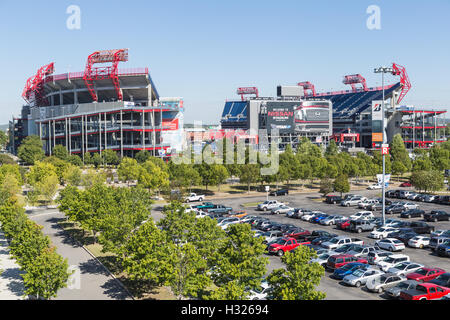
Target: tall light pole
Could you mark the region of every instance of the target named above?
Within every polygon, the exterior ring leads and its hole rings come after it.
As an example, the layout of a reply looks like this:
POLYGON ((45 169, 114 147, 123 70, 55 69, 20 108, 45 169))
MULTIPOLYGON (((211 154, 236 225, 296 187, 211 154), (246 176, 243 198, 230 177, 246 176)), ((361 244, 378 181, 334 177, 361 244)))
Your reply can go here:
MULTIPOLYGON (((385 99, 384 78, 384 74, 387 73, 394 73, 394 72, 393 68, 385 67, 374 68, 374 73, 381 73, 382 75, 382 130, 382 135, 383 145, 386 141, 385 140, 385 113, 384 109, 385 99)), ((385 155, 382 151, 382 217, 383 227, 385 224, 385 155)))

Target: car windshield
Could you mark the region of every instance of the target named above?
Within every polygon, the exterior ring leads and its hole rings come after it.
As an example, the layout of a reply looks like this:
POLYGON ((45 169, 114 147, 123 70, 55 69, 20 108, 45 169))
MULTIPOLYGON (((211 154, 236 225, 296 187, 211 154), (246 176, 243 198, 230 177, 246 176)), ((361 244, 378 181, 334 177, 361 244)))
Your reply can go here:
POLYGON ((391 257, 389 257, 385 260, 387 263, 391 263, 395 262, 395 259, 391 257))
POLYGON ((354 272, 353 273, 354 276, 359 277, 363 276, 365 272, 365 270, 361 269, 359 269, 354 272))
POLYGON ((334 244, 338 243, 339 240, 341 240, 337 238, 333 238, 328 241, 334 244))
POLYGON ((281 239, 276 240, 275 242, 276 244, 285 245, 286 241, 287 240, 285 240, 281 238, 281 239))
POLYGON ((330 254, 325 253, 318 256, 318 258, 322 260, 328 259, 330 256, 330 254))
POLYGON ((357 247, 352 248, 352 251, 354 251, 358 253, 362 252, 365 248, 360 246, 355 246, 357 247))
POLYGON ((355 267, 356 266, 352 264, 348 264, 340 268, 343 270, 349 270, 355 267))
POLYGON ((421 292, 428 293, 427 288, 421 285, 417 285, 419 286, 416 286, 416 290, 421 292))
POLYGON ((401 282, 397 287, 400 289, 408 289, 410 285, 410 284, 405 282, 401 282))
POLYGON ((421 275, 426 275, 428 272, 428 270, 424 269, 420 269, 414 272, 421 275))

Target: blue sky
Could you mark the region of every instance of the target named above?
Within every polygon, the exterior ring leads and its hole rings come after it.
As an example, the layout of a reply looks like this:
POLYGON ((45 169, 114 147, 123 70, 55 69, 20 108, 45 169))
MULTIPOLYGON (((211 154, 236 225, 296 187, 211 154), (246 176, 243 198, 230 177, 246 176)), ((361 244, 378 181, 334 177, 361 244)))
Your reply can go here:
MULTIPOLYGON (((95 50, 129 48, 129 61, 121 64, 122 68, 149 67, 153 79, 161 96, 180 96, 185 98, 185 122, 196 120, 212 123, 219 121, 225 99, 237 99, 235 92, 238 86, 257 86, 262 96, 274 96, 278 84, 293 85, 300 81, 312 81, 318 91, 348 89, 342 82, 342 77, 347 74, 360 73, 366 77, 369 86, 381 85, 380 75, 373 74, 373 68, 395 62, 405 66, 409 74, 413 87, 401 104, 450 109, 450 0, 425 1, 405 0, 388 1, 364 0, 324 1, 283 0, 275 1, 232 0, 222 1, 211 0, 119 1, 80 1, 72 0, 10 1, 0 0, 0 33, 3 45, 0 54, 1 73, 0 82, 0 125, 19 113, 23 102, 21 95, 26 79, 34 74, 39 67, 54 61, 57 74, 84 70, 87 56, 95 50), (366 10, 369 5, 378 5, 381 9, 381 30, 369 30, 366 26, 367 15, 366 10), (81 30, 66 29, 67 7, 74 4, 81 8, 81 30)), ((388 76, 388 82, 392 83, 399 78, 388 76)))

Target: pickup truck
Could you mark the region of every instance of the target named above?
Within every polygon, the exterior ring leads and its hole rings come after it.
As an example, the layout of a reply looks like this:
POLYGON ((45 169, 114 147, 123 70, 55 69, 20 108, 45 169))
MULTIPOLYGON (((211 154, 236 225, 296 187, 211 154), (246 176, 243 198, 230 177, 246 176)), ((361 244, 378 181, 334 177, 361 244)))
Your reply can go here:
POLYGON ((206 211, 209 213, 227 213, 227 214, 233 211, 234 210, 230 207, 227 207, 223 205, 215 205, 211 208, 207 208, 206 211))
POLYGON ((311 242, 300 242, 302 243, 297 242, 297 240, 293 238, 283 237, 270 244, 267 249, 269 254, 276 254, 279 256, 283 256, 285 252, 291 251, 292 250, 301 245, 311 244, 309 243, 311 242))
POLYGON ((343 245, 348 244, 358 244, 362 245, 365 243, 361 240, 356 238, 352 238, 344 236, 338 236, 333 238, 328 241, 321 244, 322 247, 326 249, 336 249, 343 245))
POLYGON ((418 285, 417 285, 415 289, 407 290, 400 292, 400 299, 405 300, 431 300, 438 299, 450 293, 450 288, 443 287, 432 283, 423 283, 418 285))
POLYGON ((269 211, 273 209, 281 206, 285 204, 276 200, 268 200, 258 205, 257 209, 263 211, 269 211))
POLYGON ((408 228, 410 228, 415 232, 419 234, 428 234, 435 230, 435 226, 431 226, 424 222, 420 221, 414 221, 409 224, 408 228))
POLYGON ((204 195, 197 195, 196 193, 192 193, 187 197, 185 198, 185 202, 189 203, 190 202, 203 201, 205 197, 204 195))
POLYGON ((195 206, 192 206, 192 208, 199 210, 205 210, 209 208, 213 208, 214 206, 214 204, 210 202, 203 202, 203 204, 195 206))

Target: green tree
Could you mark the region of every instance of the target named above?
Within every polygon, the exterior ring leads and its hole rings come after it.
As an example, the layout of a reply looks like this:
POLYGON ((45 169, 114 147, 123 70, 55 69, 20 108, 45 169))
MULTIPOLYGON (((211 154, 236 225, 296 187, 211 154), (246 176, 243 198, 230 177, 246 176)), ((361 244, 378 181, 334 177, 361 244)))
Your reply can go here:
POLYGON ((67 161, 71 164, 78 167, 82 167, 83 166, 83 162, 81 158, 77 155, 76 155, 73 154, 68 156, 68 160, 67 161))
POLYGON ((199 174, 192 165, 188 164, 180 163, 182 164, 176 164, 172 162, 169 162, 168 169, 169 176, 169 180, 173 188, 188 188, 190 193, 193 185, 198 185, 202 182, 201 178, 199 174))
POLYGON ((340 174, 335 180, 333 184, 334 190, 341 193, 341 195, 350 191, 350 186, 348 178, 348 176, 344 174, 340 174))
POLYGON ((42 195, 46 202, 52 202, 58 190, 59 183, 59 179, 55 174, 44 177, 41 181, 40 181, 36 183, 35 187, 35 191, 40 195, 42 195))
POLYGON ((86 165, 90 165, 94 164, 93 161, 92 156, 90 152, 86 152, 84 155, 84 164, 86 165))
POLYGON ((17 181, 17 176, 11 173, 7 173, 2 180, 1 178, 0 181, 0 203, 4 203, 6 201, 11 198, 15 198, 17 194, 21 191, 21 188, 18 179, 17 181))
POLYGON ((258 182, 259 178, 260 170, 259 166, 256 164, 243 164, 245 165, 240 165, 239 174, 238 176, 240 180, 240 182, 246 184, 248 189, 248 193, 250 193, 250 188, 251 184, 258 182))
POLYGON ((59 159, 66 161, 68 160, 69 155, 67 150, 66 147, 65 147, 61 145, 57 145, 53 148, 52 153, 52 155, 59 159))
POLYGON ((9 140, 8 136, 4 131, 0 130, 0 149, 4 149, 6 146, 9 140))
POLYGON ((103 151, 102 154, 103 163, 106 165, 118 165, 120 162, 117 152, 108 149, 103 151))
POLYGON ((0 165, 7 164, 16 164, 16 163, 13 158, 6 154, 0 154, 0 165))
POLYGON ((392 173, 397 175, 400 176, 401 176, 408 171, 408 169, 404 164, 404 163, 398 160, 394 160, 392 163, 392 173))
POLYGON ((96 171, 93 169, 88 169, 81 177, 81 185, 87 188, 90 188, 95 185, 100 184, 104 184, 106 181, 106 177, 104 173, 100 171, 96 171))
POLYGON ((159 192, 163 188, 169 186, 169 174, 160 167, 150 160, 148 160, 139 167, 138 184, 145 188, 153 190, 157 190, 159 192))
POLYGON ((333 188, 333 181, 329 178, 322 178, 320 184, 320 191, 319 191, 324 197, 328 194, 334 191, 333 188))
POLYGON ((414 171, 411 176, 411 182, 414 187, 419 190, 424 190, 425 192, 432 191, 437 191, 442 189, 444 185, 444 176, 440 171, 432 170, 430 171, 414 171))
POLYGON ((138 163, 143 163, 147 161, 147 160, 151 158, 151 155, 149 151, 145 150, 140 150, 137 154, 136 152, 135 159, 136 159, 138 163))
POLYGON ((335 140, 331 139, 333 140, 330 140, 329 144, 326 149, 325 154, 325 156, 333 156, 338 154, 339 150, 338 146, 336 144, 335 140))
POLYGON ((219 287, 229 288, 233 290, 224 294, 233 300, 238 300, 247 299, 250 290, 255 288, 260 285, 262 278, 266 272, 266 266, 269 260, 261 255, 266 250, 261 238, 255 237, 248 224, 233 224, 228 227, 228 232, 223 245, 219 250, 220 259, 216 261, 216 269, 213 276, 214 283, 219 287), (229 287, 225 286, 230 282, 236 282, 233 286, 229 287))
POLYGON ((321 277, 324 275, 324 268, 317 263, 309 263, 311 259, 315 258, 317 255, 314 250, 304 246, 299 246, 293 253, 289 252, 282 257, 282 261, 285 265, 286 268, 278 269, 274 270, 268 277, 268 281, 271 286, 273 295, 275 300, 320 300, 325 298, 326 294, 316 290, 316 286, 320 284, 321 277))
POLYGON ((101 166, 103 164, 103 160, 102 155, 101 157, 99 153, 94 153, 92 156, 91 161, 93 165, 97 168, 101 166))
POLYGON ((26 287, 25 294, 38 298, 49 299, 56 296, 59 289, 66 287, 70 274, 68 271, 68 266, 67 259, 64 259, 56 253, 55 248, 51 248, 49 249, 45 249, 35 258, 34 262, 27 268, 27 272, 22 276, 26 287))
MULTIPOLYGON (((398 163, 396 166, 396 169, 400 169, 400 173, 398 170, 396 173, 402 174, 406 172, 411 170, 412 166, 411 159, 410 159, 408 151, 407 151, 403 140, 401 136, 401 134, 395 134, 392 141, 390 144, 390 153, 392 157, 393 162, 397 161, 399 163, 403 164, 403 166, 401 169, 398 163), (402 171, 402 169, 404 168, 407 170, 402 171)), ((393 170, 394 172, 394 168, 392 168, 393 170)))
POLYGON ((121 181, 128 182, 134 181, 138 179, 140 171, 140 167, 136 160, 131 158, 124 157, 119 165, 117 170, 118 176, 121 181))
POLYGON ((18 157, 24 162, 28 165, 33 165, 37 161, 42 160, 45 156, 43 149, 43 144, 39 137, 35 135, 30 135, 24 139, 22 143, 18 149, 18 157))
POLYGON ((68 185, 77 186, 81 185, 82 179, 82 172, 79 167, 78 167, 74 165, 70 165, 64 172, 62 178, 63 182, 68 185))

